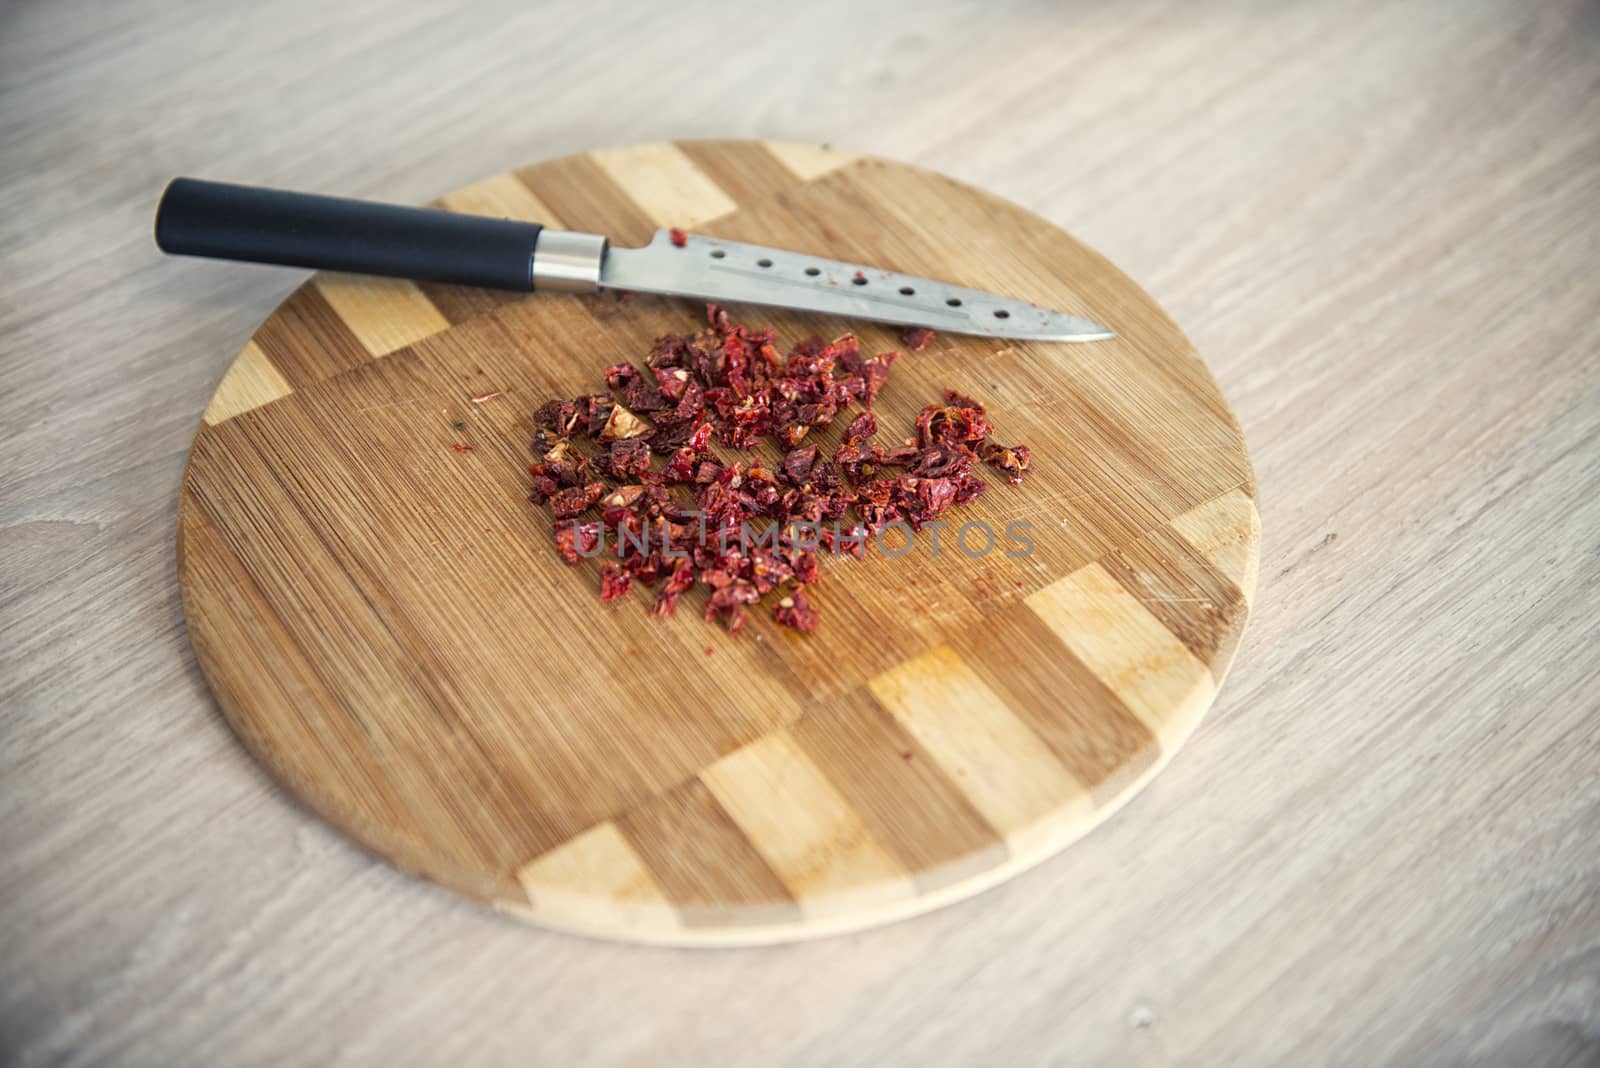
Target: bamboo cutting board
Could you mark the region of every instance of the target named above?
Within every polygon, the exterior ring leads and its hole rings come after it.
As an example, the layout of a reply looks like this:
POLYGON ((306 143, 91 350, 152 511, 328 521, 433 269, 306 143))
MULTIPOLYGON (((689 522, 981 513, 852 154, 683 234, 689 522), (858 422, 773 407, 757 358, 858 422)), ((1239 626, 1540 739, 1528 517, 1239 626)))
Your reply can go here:
MULTIPOLYGON (((596 598, 598 560, 566 567, 552 550, 549 512, 527 502, 530 414, 543 400, 599 390, 608 363, 642 360, 655 336, 697 330, 702 309, 685 301, 516 295, 318 274, 292 295, 247 342, 206 409, 183 482, 178 567, 192 643, 226 715, 246 744, 292 794, 395 865, 518 916, 562 929, 659 943, 750 943, 807 937, 900 918, 973 893, 1048 856, 1105 818, 1150 779, 1196 726, 1230 663, 1255 584, 1259 530, 1250 465, 1236 421, 1192 346, 1140 288, 1059 229, 1011 204, 923 170, 810 146, 702 141, 597 151, 498 176, 443 198, 446 209, 533 220, 639 244, 664 225, 848 259, 1014 295, 1095 319, 1119 333, 1114 341, 1072 346, 943 336, 897 363, 877 406, 883 440, 906 437, 918 410, 948 386, 986 402, 1000 440, 1031 445, 1035 469, 1020 488, 993 476, 989 492, 947 519, 1027 527, 1032 553, 972 555, 929 551, 926 531, 905 556, 826 557, 813 599, 823 623, 810 637, 774 625, 763 606, 738 636, 699 619, 705 591, 688 594, 676 619, 653 618, 639 592, 605 606, 596 598)), ((775 326, 783 343, 857 329, 867 353, 900 347, 890 328, 738 307, 735 319, 775 326)))

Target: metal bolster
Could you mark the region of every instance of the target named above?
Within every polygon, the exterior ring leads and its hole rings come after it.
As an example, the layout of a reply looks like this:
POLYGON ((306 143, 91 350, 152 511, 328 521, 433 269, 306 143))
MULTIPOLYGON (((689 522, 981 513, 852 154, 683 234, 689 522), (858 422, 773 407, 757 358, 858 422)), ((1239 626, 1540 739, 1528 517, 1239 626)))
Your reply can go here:
POLYGON ((536 291, 557 292, 597 292, 600 286, 601 268, 607 247, 607 239, 601 235, 544 228, 540 233, 535 244, 531 268, 533 287, 536 291))

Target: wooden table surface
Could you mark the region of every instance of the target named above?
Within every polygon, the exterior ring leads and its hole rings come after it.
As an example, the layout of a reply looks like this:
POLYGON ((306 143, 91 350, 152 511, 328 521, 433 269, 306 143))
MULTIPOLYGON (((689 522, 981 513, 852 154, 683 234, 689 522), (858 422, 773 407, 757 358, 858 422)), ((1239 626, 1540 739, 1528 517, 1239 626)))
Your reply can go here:
POLYGON ((229 4, 21 0, 0 12, 0 1039, 0 1061, 24 1064, 344 1064, 1595 1063, 1600 1057, 1600 7, 1582 0, 1297 3, 626 5, 229 4), (174 579, 174 519, 180 473, 200 411, 234 352, 301 274, 160 258, 148 225, 163 182, 181 172, 416 202, 537 158, 610 144, 702 135, 821 141, 935 167, 1010 197, 1067 227, 1147 286, 1205 352, 1250 441, 1261 491, 1265 549, 1254 619, 1215 709, 1168 770, 1113 820, 1057 859, 980 897, 915 920, 850 937, 759 951, 655 951, 534 931, 409 879, 357 850, 274 788, 225 727, 190 654, 174 579))

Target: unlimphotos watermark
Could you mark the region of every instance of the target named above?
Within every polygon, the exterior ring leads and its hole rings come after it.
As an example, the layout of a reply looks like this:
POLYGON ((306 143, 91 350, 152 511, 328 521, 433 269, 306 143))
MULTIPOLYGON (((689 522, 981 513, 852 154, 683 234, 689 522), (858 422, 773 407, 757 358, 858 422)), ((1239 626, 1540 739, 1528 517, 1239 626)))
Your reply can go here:
MULTIPOLYGON (((912 524, 900 519, 887 520, 874 532, 859 524, 794 521, 783 527, 773 523, 758 529, 746 520, 735 529, 724 525, 712 531, 703 512, 686 513, 698 528, 697 545, 714 545, 724 555, 736 549, 743 555, 757 549, 772 551, 783 545, 814 552, 825 545, 838 552, 856 552, 872 543, 887 558, 904 558, 918 542, 912 524), (892 544, 886 535, 897 535, 892 544)), ((999 531, 981 519, 956 525, 947 520, 931 520, 921 524, 930 557, 940 557, 952 544, 963 557, 982 558, 998 551, 1011 558, 1027 558, 1035 550, 1028 521, 1012 520, 999 531), (953 537, 945 537, 954 528, 953 537)), ((608 534, 614 538, 613 546, 618 555, 659 553, 663 559, 681 559, 689 557, 681 538, 674 539, 663 525, 659 534, 649 529, 632 530, 623 525, 612 532, 600 523, 594 539, 578 539, 573 547, 580 557, 593 558, 605 552, 608 534)))

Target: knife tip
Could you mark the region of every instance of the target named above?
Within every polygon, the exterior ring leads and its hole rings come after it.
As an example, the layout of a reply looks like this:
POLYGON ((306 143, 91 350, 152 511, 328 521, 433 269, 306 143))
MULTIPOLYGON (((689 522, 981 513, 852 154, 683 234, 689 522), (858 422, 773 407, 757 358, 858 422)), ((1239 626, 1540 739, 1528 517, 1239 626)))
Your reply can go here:
POLYGON ((1062 321, 1027 335, 1030 340, 1065 342, 1094 342, 1114 339, 1117 336, 1115 332, 1097 323, 1071 316, 1061 316, 1062 321))

